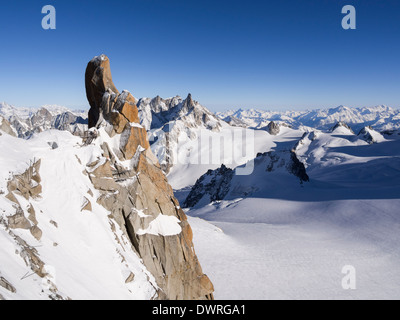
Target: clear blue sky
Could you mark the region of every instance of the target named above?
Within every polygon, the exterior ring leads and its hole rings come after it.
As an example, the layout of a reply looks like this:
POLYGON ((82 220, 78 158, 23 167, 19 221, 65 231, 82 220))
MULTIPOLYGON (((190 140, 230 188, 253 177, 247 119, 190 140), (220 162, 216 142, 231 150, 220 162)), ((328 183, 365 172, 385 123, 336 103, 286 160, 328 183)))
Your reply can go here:
POLYGON ((132 1, 14 0, 1 3, 0 16, 1 49, 0 68, 0 100, 19 106, 37 106, 45 104, 59 104, 75 108, 87 105, 84 86, 84 73, 87 62, 94 56, 103 53, 110 57, 114 81, 118 89, 128 89, 136 98, 159 95, 165 97, 177 95, 186 96, 190 91, 194 98, 214 111, 240 107, 254 107, 272 109, 300 109, 338 106, 368 106, 384 104, 400 107, 400 0, 286 0, 264 1, 152 0, 132 1), (55 6, 57 13, 57 29, 44 31, 41 27, 41 7, 47 4, 55 6), (354 5, 357 11, 357 30, 345 30, 341 29, 342 7, 347 4, 354 5))

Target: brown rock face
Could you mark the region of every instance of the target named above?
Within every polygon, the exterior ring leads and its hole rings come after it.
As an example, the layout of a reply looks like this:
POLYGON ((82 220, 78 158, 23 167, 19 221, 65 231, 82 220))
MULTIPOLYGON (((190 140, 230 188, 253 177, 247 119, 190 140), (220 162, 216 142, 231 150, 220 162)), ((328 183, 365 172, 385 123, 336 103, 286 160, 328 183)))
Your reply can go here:
POLYGON ((110 137, 120 136, 119 150, 112 149, 106 142, 102 144, 103 156, 107 161, 88 163, 86 171, 94 186, 102 193, 97 202, 110 211, 112 216, 131 241, 132 247, 143 260, 145 265, 155 278, 159 287, 158 299, 213 299, 213 285, 207 276, 203 274, 202 269, 194 251, 193 234, 185 214, 180 207, 167 180, 150 148, 145 129, 140 126, 135 98, 128 92, 119 93, 112 82, 109 59, 103 55, 90 61, 86 70, 86 83, 87 95, 91 108, 89 114, 89 127, 105 127, 110 137), (163 232, 153 226, 164 222, 177 221, 179 232, 163 232), (130 160, 131 168, 122 167, 121 161, 130 160))
POLYGON ((0 216, 0 224, 1 224, 10 229, 9 233, 19 248, 19 254, 24 260, 26 264, 30 267, 32 271, 42 278, 46 277, 46 273, 44 269, 45 264, 40 258, 38 251, 29 245, 12 231, 15 229, 29 229, 33 237, 38 241, 40 241, 42 237, 42 230, 39 228, 34 207, 30 204, 25 213, 17 199, 16 195, 22 196, 29 201, 40 196, 42 188, 40 184, 41 180, 39 173, 41 163, 40 159, 36 162, 32 162, 26 171, 19 175, 14 175, 7 185, 8 193, 5 197, 13 202, 16 213, 13 215, 8 217, 6 222, 0 216))
MULTIPOLYGON (((0 130, 10 135, 15 137, 16 135, 12 128, 11 127, 10 123, 7 120, 0 116, 0 130)), ((0 133, 1 136, 1 132, 0 133)))
POLYGON ((99 119, 100 113, 107 113, 111 110, 102 110, 104 93, 108 92, 111 94, 119 94, 112 81, 110 69, 109 59, 102 55, 91 60, 87 67, 86 71, 85 82, 87 98, 91 107, 89 114, 89 128, 94 127, 99 119))
POLYGON ((0 278, 0 286, 13 293, 17 292, 16 291, 16 290, 5 278, 1 277, 0 278))
POLYGON ((25 172, 19 175, 15 175, 8 183, 7 187, 9 192, 6 197, 11 201, 15 203, 16 213, 12 216, 8 217, 8 226, 12 229, 29 229, 32 234, 39 242, 42 236, 42 231, 38 226, 38 222, 36 218, 36 214, 33 206, 31 205, 27 208, 28 218, 25 215, 18 200, 16 199, 15 194, 22 195, 27 200, 38 197, 42 190, 42 186, 40 185, 41 179, 39 173, 41 163, 41 159, 36 162, 33 162, 25 172))
POLYGON ((267 126, 266 128, 268 132, 272 135, 275 135, 279 134, 280 130, 280 128, 278 124, 277 124, 273 121, 271 121, 267 126))

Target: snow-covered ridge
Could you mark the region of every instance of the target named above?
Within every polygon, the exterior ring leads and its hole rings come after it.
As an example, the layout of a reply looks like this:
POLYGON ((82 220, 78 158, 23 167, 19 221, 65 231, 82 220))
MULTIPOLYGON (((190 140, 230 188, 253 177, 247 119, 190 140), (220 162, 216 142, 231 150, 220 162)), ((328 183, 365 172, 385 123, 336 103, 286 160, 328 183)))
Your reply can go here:
POLYGON ((176 96, 172 98, 163 99, 159 96, 152 98, 141 98, 137 104, 141 121, 147 130, 160 128, 172 121, 183 120, 189 127, 196 127, 203 126, 211 130, 218 131, 220 119, 197 101, 193 100, 191 94, 189 93, 186 99, 176 96))
POLYGON ((139 100, 137 105, 141 124, 148 132, 151 147, 153 152, 157 157, 161 165, 164 172, 168 173, 177 161, 175 152, 179 147, 179 145, 196 140, 199 136, 201 130, 218 135, 223 127, 228 125, 225 123, 197 101, 193 100, 191 94, 188 94, 187 98, 183 99, 178 96, 172 98, 164 99, 158 96, 154 98, 143 98, 139 100))
POLYGON ((153 276, 144 265, 143 261, 133 249, 128 239, 117 222, 103 206, 97 203, 100 193, 92 184, 88 174, 84 174, 91 157, 103 152, 98 142, 84 146, 81 139, 72 135, 68 132, 56 130, 49 130, 36 135, 28 140, 15 138, 6 134, 0 135, 0 144, 2 148, 0 155, 0 238, 1 245, 0 256, 1 265, 0 277, 9 283, 8 289, 0 285, 0 296, 7 300, 24 299, 140 299, 153 299, 156 295, 157 285, 153 276), (26 198, 18 193, 14 194, 20 206, 16 213, 17 203, 12 202, 8 192, 11 179, 29 168, 29 160, 37 162, 40 158, 39 179, 33 182, 41 186, 40 194, 26 198), (58 148, 50 147, 55 142, 58 148), (14 223, 14 228, 10 228, 10 223, 14 223))

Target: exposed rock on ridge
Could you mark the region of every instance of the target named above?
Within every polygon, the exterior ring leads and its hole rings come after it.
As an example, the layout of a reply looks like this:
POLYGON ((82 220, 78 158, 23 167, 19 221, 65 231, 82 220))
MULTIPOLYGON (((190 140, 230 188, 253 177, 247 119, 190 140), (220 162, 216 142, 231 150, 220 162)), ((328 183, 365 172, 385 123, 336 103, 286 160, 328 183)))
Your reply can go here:
POLYGON ((134 249, 143 260, 146 267, 154 276, 159 287, 158 299, 213 299, 213 286, 207 276, 203 274, 200 264, 195 254, 192 241, 193 235, 185 214, 180 207, 167 180, 150 148, 145 128, 140 125, 135 98, 127 91, 119 93, 112 81, 109 59, 103 55, 92 59, 87 66, 85 78, 87 95, 91 108, 89 112, 89 125, 94 140, 105 129, 109 137, 102 142, 103 157, 87 164, 86 172, 96 189, 100 190, 101 194, 98 202, 108 210, 129 238, 134 249), (104 141, 112 137, 120 144, 116 147, 104 141))
POLYGON ((354 133, 354 132, 349 125, 346 124, 348 123, 342 122, 338 122, 333 128, 332 126, 331 132, 333 132, 337 129, 339 128, 343 128, 348 129, 353 135, 354 133))
MULTIPOLYGON (((17 136, 16 135, 10 124, 7 120, 0 116, 0 130, 10 135, 15 136, 17 136)), ((0 133, 1 136, 1 132, 0 133)))
MULTIPOLYGON (((8 181, 7 188, 8 192, 6 198, 12 202, 16 214, 8 216, 5 220, 0 216, 0 225, 5 227, 17 250, 16 251, 24 261, 27 267, 35 274, 48 284, 49 294, 49 298, 59 300, 66 298, 60 295, 56 286, 53 282, 51 275, 48 274, 45 267, 45 263, 41 258, 36 248, 30 245, 14 232, 17 229, 22 229, 29 230, 32 236, 39 242, 42 237, 42 231, 39 227, 39 225, 34 207, 30 201, 39 198, 42 191, 41 180, 39 172, 41 164, 41 160, 32 162, 26 171, 19 175, 15 175, 8 181), (20 203, 21 198, 24 199, 24 206, 20 203)), ((0 278, 0 286, 15 294, 16 290, 6 279, 0 278)))
POLYGON ((369 144, 372 144, 384 141, 385 139, 382 135, 373 129, 372 127, 368 126, 369 127, 365 127, 359 131, 358 136, 369 144))
POLYGON ((27 210, 28 214, 28 218, 25 217, 24 212, 19 202, 15 196, 15 194, 21 195, 27 200, 38 197, 42 190, 41 181, 39 170, 41 163, 40 159, 30 165, 30 167, 22 174, 14 176, 8 183, 8 193, 6 197, 11 201, 15 203, 16 209, 16 213, 8 218, 8 226, 12 229, 29 229, 32 235, 39 241, 42 236, 42 232, 38 225, 35 210, 31 204, 27 210))
POLYGON ((309 180, 304 164, 299 161, 294 151, 284 150, 280 151, 274 151, 258 154, 254 161, 254 170, 252 174, 246 176, 236 175, 234 170, 225 167, 224 165, 215 170, 210 170, 197 180, 196 184, 194 185, 184 203, 185 207, 200 207, 213 202, 223 200, 231 200, 254 196, 266 196, 278 188, 283 186, 279 183, 282 179, 287 180, 290 184, 286 185, 287 189, 292 188, 293 191, 297 191, 299 187, 309 180))
POLYGON ((272 135, 278 135, 280 131, 280 126, 276 123, 273 121, 272 121, 267 125, 266 130, 266 131, 272 135))
POLYGON ((223 164, 221 167, 215 170, 210 170, 205 174, 198 179, 195 185, 190 193, 186 199, 184 205, 186 207, 192 207, 197 204, 203 198, 205 194, 209 195, 209 199, 206 199, 208 203, 211 202, 222 200, 224 199, 229 190, 230 184, 235 170, 228 168, 223 164))

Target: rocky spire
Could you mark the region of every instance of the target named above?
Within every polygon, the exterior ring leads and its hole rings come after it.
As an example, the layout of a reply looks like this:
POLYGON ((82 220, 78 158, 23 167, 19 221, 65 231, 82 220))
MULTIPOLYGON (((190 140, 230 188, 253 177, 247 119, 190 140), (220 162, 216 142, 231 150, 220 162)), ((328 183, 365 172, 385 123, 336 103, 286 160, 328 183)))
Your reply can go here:
POLYGON ((194 101, 193 101, 191 93, 190 92, 185 100, 184 99, 182 110, 185 110, 186 112, 192 109, 193 109, 194 105, 194 101))
POLYGON ((110 110, 103 109, 105 106, 103 102, 104 95, 107 91, 110 95, 115 94, 113 95, 120 94, 113 83, 111 73, 109 59, 105 55, 101 55, 92 59, 88 64, 85 75, 85 80, 86 92, 87 98, 91 107, 89 111, 89 128, 94 127, 99 119, 100 113, 107 114, 110 110))
POLYGON ((191 93, 188 93, 188 95, 186 99, 186 100, 189 105, 193 105, 193 101, 191 93))
POLYGON ((130 240, 133 248, 142 259, 146 267, 154 276, 159 287, 158 299, 213 299, 213 285, 207 276, 203 274, 202 269, 194 251, 192 231, 185 214, 174 196, 173 191, 159 165, 149 146, 146 130, 139 124, 138 112, 135 99, 127 90, 119 94, 112 81, 108 58, 103 55, 90 61, 86 70, 86 84, 88 100, 91 106, 89 117, 90 127, 104 128, 110 137, 118 136, 119 147, 111 146, 106 142, 102 142, 103 156, 107 161, 100 163, 98 159, 88 165, 87 173, 95 188, 99 190, 101 195, 97 202, 105 207, 117 222, 130 240), (121 163, 131 163, 128 168, 121 163))

